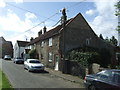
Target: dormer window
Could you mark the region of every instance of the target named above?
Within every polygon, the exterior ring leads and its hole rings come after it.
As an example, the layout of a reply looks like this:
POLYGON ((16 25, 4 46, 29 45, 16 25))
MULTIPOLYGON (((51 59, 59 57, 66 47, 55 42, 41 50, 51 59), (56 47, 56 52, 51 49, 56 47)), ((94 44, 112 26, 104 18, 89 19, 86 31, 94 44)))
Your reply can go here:
POLYGON ((49 46, 52 46, 52 38, 49 38, 49 46))

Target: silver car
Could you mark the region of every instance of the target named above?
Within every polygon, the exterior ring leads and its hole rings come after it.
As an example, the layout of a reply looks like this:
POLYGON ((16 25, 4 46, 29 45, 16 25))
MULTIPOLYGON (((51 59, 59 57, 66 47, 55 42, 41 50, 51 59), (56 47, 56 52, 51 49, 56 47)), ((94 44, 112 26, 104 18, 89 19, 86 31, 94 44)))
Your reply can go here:
POLYGON ((18 63, 24 64, 22 63, 24 63, 24 59, 22 57, 18 57, 14 59, 13 58, 13 62, 17 64, 18 63))
POLYGON ((37 59, 27 59, 24 63, 24 68, 28 70, 29 72, 32 71, 44 71, 44 65, 37 59))
POLYGON ((5 55, 4 58, 4 60, 11 60, 11 56, 9 55, 5 55))

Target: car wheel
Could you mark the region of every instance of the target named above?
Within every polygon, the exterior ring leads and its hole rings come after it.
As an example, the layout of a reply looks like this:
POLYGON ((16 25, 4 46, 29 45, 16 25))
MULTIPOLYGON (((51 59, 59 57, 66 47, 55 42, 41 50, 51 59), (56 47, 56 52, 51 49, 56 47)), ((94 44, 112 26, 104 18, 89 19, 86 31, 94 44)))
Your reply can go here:
POLYGON ((88 90, 96 90, 95 86, 94 85, 90 85, 92 86, 89 86, 88 90))

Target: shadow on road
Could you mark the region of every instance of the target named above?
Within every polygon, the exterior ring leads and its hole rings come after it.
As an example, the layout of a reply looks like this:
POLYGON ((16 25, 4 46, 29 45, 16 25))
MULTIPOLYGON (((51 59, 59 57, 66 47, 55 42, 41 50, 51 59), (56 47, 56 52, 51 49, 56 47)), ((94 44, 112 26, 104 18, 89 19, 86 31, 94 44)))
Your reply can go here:
POLYGON ((33 71, 30 73, 42 74, 48 74, 50 72, 43 70, 45 71, 33 71))

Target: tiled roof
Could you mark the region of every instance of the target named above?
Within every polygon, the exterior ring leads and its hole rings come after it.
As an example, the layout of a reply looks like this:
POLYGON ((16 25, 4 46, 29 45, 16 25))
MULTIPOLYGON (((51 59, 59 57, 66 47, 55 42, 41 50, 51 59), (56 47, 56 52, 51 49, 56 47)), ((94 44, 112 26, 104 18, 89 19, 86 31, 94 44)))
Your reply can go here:
POLYGON ((25 41, 17 41, 19 47, 24 47, 30 42, 25 41))
MULTIPOLYGON (((47 39, 55 35, 59 34, 60 30, 62 29, 62 25, 58 25, 58 26, 50 30, 44 34, 43 34, 40 36, 36 38, 26 45, 28 45, 28 46, 38 42, 38 41, 47 39)), ((66 26, 72 22, 79 14, 80 16, 80 13, 75 16, 75 17, 68 20, 67 19, 66 26)))

